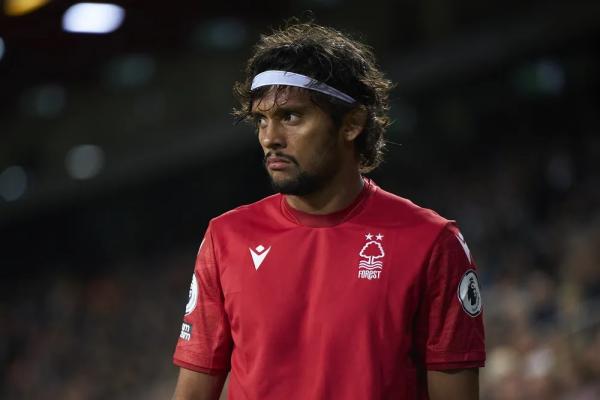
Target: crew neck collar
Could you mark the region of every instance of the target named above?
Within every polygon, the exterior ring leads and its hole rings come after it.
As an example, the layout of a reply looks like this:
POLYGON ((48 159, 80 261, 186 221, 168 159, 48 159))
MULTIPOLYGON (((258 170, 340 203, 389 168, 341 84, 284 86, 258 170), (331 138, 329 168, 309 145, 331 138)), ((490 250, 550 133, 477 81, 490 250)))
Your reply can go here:
POLYGON ((370 194, 376 190, 376 185, 369 179, 363 177, 363 188, 352 203, 343 209, 329 214, 312 214, 297 210, 291 207, 286 200, 284 195, 280 195, 281 210, 286 218, 299 225, 310 227, 329 227, 337 225, 349 219, 358 213, 363 207, 370 194))

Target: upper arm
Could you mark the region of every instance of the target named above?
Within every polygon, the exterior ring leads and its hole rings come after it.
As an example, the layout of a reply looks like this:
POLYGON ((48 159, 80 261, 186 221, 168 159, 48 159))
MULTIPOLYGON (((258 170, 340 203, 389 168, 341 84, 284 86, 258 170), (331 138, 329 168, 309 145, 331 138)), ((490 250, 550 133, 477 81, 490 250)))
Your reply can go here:
POLYGON ((209 226, 199 250, 195 266, 187 304, 180 336, 177 343, 173 359, 175 364, 180 367, 202 373, 213 374, 223 374, 230 369, 230 358, 233 345, 228 316, 225 310, 224 297, 220 278, 219 261, 215 251, 211 233, 211 227, 209 226))
POLYGON ((475 400, 479 399, 479 389, 478 368, 453 370, 441 371, 433 371, 431 370, 427 372, 427 385, 430 400, 475 400))
POLYGON ((225 373, 214 375, 192 371, 181 367, 175 390, 172 400, 215 400, 219 399, 226 377, 225 373))
POLYGON ((457 228, 452 223, 443 228, 433 247, 421 283, 421 304, 417 312, 416 337, 417 353, 422 364, 429 370, 452 370, 482 367, 485 359, 485 344, 481 305, 481 298, 476 271, 477 268, 465 243, 457 228))

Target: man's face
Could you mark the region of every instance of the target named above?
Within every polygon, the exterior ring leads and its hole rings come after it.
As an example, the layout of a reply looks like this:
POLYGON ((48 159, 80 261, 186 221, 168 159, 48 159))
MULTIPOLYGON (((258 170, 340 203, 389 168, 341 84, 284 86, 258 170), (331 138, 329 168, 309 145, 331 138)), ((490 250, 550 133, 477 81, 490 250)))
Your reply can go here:
POLYGON ((270 90, 261 98, 254 101, 252 105, 252 114, 256 123, 259 141, 265 154, 265 166, 275 190, 282 193, 300 196, 310 194, 324 187, 341 168, 341 153, 343 144, 339 134, 330 116, 313 102, 308 91, 295 88, 278 90, 270 90))

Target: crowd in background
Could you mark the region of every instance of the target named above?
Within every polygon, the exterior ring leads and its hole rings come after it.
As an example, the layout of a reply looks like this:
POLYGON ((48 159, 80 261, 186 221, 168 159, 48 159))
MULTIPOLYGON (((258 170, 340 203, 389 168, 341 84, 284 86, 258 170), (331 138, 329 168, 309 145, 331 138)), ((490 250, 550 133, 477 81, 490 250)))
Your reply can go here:
MULTIPOLYGON (((430 206, 437 208, 434 192, 442 210, 458 220, 478 263, 482 277, 487 341, 487 363, 481 374, 481 393, 484 400, 552 399, 589 400, 600 398, 600 259, 600 173, 594 162, 600 154, 600 141, 592 135, 586 139, 584 154, 573 154, 565 151, 540 159, 535 157, 536 149, 530 148, 460 174, 445 174, 441 170, 427 187, 432 193, 419 193, 420 198, 431 198, 430 206)), ((123 258, 104 271, 90 276, 42 271, 22 282, 1 281, 0 286, 0 399, 169 399, 177 372, 170 361, 178 334, 193 262, 193 252, 171 247, 160 256, 123 258)))
POLYGON ((458 212, 458 219, 471 235, 471 244, 482 273, 487 347, 487 365, 481 372, 481 393, 484 400, 518 400, 533 399, 556 400, 590 400, 600 398, 600 258, 600 170, 595 164, 600 157, 600 140, 591 136, 583 153, 571 154, 567 151, 540 159, 535 158, 542 151, 529 148, 509 163, 503 163, 494 170, 476 171, 488 181, 485 185, 459 176, 447 179, 452 183, 444 200, 453 198, 451 188, 461 188, 453 205, 458 212))

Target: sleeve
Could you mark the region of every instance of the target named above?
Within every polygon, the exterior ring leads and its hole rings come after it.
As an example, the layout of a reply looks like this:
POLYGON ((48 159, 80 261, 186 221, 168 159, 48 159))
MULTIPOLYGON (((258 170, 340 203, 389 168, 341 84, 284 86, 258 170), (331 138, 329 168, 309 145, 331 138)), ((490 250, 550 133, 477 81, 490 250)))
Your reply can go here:
POLYGON ((186 307, 180 334, 173 357, 173 361, 175 365, 198 372, 217 374, 229 370, 232 341, 229 321, 224 308, 224 297, 221 287, 218 261, 215 256, 213 240, 211 234, 211 229, 209 225, 198 252, 186 307))
POLYGON ((485 360, 485 343, 482 310, 482 301, 476 266, 464 238, 456 226, 451 222, 444 227, 433 246, 426 270, 420 309, 417 318, 417 334, 421 356, 427 369, 432 370, 442 370, 483 367, 485 360))

